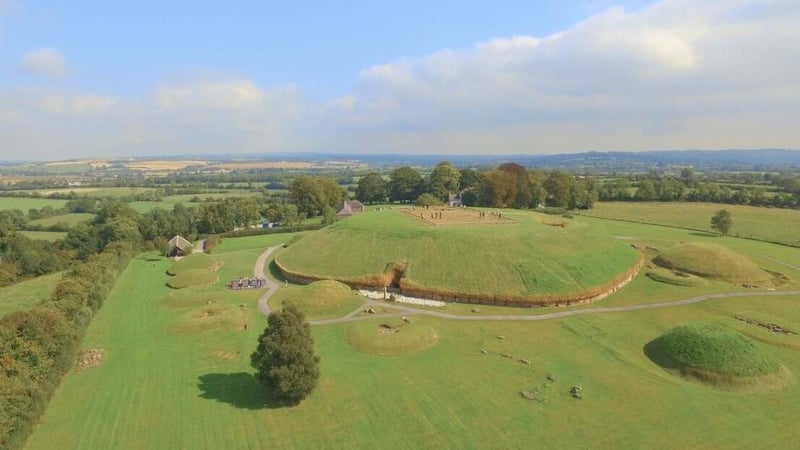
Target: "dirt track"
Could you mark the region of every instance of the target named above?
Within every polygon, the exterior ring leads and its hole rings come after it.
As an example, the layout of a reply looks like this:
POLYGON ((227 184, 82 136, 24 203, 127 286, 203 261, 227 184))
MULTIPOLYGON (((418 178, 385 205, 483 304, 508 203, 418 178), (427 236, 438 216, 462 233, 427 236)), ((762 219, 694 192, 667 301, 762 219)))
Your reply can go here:
MULTIPOLYGON (((323 325, 368 320, 377 317, 424 315, 453 320, 472 321, 537 321, 554 319, 578 315, 604 313, 623 312, 674 307, 698 303, 714 299, 761 296, 787 296, 800 295, 800 289, 790 291, 760 291, 707 294, 668 302, 610 307, 594 307, 569 310, 537 315, 458 315, 415 308, 394 303, 371 300, 366 300, 364 304, 352 312, 340 318, 310 321, 311 325, 323 325), (380 307, 397 310, 397 313, 366 315, 357 315, 364 309, 370 307, 376 308, 380 307)), ((282 246, 278 245, 269 248, 258 257, 253 270, 254 276, 264 276, 267 280, 266 284, 268 289, 258 300, 258 307, 265 316, 271 312, 267 302, 280 285, 269 278, 264 272, 265 264, 271 253, 282 246)))

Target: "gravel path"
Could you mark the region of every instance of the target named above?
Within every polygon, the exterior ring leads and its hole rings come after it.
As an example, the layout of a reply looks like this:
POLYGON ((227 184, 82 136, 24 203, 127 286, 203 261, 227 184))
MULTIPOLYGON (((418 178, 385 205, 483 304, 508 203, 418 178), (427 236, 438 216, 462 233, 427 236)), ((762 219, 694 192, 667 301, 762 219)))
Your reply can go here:
MULTIPOLYGON (((453 320, 470 321, 540 321, 587 314, 622 312, 674 307, 698 303, 714 299, 761 296, 800 296, 800 290, 782 291, 759 291, 707 294, 673 301, 657 303, 607 307, 595 307, 557 312, 537 315, 515 315, 511 314, 503 315, 459 315, 415 308, 395 303, 368 300, 359 308, 340 318, 309 321, 311 325, 322 325, 342 323, 371 319, 377 317, 389 317, 419 315, 424 315, 453 320), (369 307, 394 309, 396 313, 362 315, 358 313, 369 307)), ((272 252, 282 245, 270 247, 260 255, 255 264, 253 271, 254 276, 264 276, 266 280, 267 291, 258 299, 258 307, 265 316, 271 312, 267 302, 280 285, 267 277, 264 272, 266 262, 272 252)))
POLYGON ((276 292, 280 285, 266 275, 265 270, 266 262, 273 251, 281 247, 283 244, 270 247, 260 255, 256 261, 253 270, 253 277, 264 277, 267 289, 258 300, 258 308, 266 317, 271 313, 268 303, 269 298, 276 292))

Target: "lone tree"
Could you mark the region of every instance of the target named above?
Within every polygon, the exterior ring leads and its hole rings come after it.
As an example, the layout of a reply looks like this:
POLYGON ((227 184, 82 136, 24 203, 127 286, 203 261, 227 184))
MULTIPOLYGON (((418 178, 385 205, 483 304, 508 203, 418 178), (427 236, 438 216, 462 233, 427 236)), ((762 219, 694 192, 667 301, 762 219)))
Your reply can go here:
POLYGON ((733 224, 733 218, 730 212, 726 209, 722 209, 717 212, 711 219, 711 228, 716 231, 720 234, 724 236, 728 234, 733 224))
POLYGON ((256 377, 270 389, 276 397, 291 404, 296 404, 307 397, 316 386, 320 375, 319 368, 319 358, 314 354, 313 343, 309 324, 305 322, 304 314, 293 305, 288 305, 280 312, 269 313, 267 327, 258 339, 257 349, 251 356, 251 366, 256 369, 256 377))

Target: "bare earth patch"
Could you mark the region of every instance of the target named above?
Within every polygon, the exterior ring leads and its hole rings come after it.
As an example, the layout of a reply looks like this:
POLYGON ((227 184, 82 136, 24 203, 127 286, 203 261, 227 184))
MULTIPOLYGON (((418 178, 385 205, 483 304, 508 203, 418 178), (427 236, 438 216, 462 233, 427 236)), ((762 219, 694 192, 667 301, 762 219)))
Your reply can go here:
POLYGON ((83 352, 79 358, 76 364, 76 370, 86 370, 98 366, 102 362, 104 350, 99 348, 97 349, 90 349, 83 352))

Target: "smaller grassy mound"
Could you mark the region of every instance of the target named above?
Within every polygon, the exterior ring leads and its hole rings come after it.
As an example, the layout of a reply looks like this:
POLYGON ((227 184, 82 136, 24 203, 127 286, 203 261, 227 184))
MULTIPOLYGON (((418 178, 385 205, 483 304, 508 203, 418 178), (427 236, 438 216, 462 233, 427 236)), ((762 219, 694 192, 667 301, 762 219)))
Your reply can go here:
POLYGON ((167 281, 168 286, 175 289, 182 289, 191 286, 207 286, 217 282, 218 280, 218 276, 212 272, 204 269, 189 269, 180 271, 179 273, 167 281))
POLYGON ((378 321, 366 321, 354 322, 348 325, 344 333, 346 342, 353 348, 362 353, 381 356, 404 355, 411 354, 423 351, 435 345, 439 339, 438 331, 422 321, 407 323, 397 318, 388 318, 378 321))
POLYGON ((221 264, 221 263, 208 254, 200 253, 197 253, 184 257, 177 261, 168 269, 167 273, 171 275, 177 275, 185 271, 190 270, 201 269, 209 271, 215 271, 221 264))
POLYGON ((747 258, 725 247, 713 244, 701 243, 684 243, 661 252, 653 261, 664 268, 687 273, 707 278, 736 284, 759 285, 770 285, 772 278, 770 274, 759 267, 747 258))
POLYGON ((322 280, 303 286, 292 286, 280 289, 270 300, 271 305, 277 310, 290 303, 295 304, 305 315, 307 319, 312 320, 341 317, 355 310, 363 303, 363 299, 360 297, 345 284, 332 280, 322 280))
POLYGON ((701 287, 709 285, 708 281, 697 276, 681 272, 678 272, 662 268, 654 268, 647 271, 646 276, 655 281, 668 284, 687 287, 701 287))
POLYGON ((169 332, 180 335, 202 333, 220 329, 233 330, 241 330, 250 319, 250 311, 246 308, 242 308, 232 305, 217 304, 195 309, 181 316, 169 326, 169 332))
POLYGON ((729 327, 719 323, 698 323, 678 327, 652 341, 645 346, 645 353, 652 361, 665 368, 687 377, 720 387, 745 387, 749 390, 770 390, 784 384, 790 374, 766 350, 749 338, 729 327))

